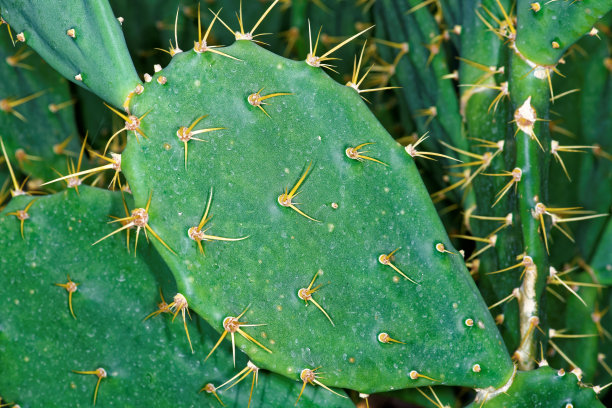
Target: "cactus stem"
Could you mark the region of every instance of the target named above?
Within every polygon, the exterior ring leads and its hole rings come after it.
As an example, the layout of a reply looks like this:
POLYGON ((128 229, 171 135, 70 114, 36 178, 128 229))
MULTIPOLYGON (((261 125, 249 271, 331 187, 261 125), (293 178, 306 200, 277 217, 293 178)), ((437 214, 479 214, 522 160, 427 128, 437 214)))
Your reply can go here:
POLYGON ((302 388, 296 401, 294 405, 298 406, 297 405, 302 395, 305 388, 308 383, 312 385, 318 385, 330 392, 340 397, 345 398, 349 398, 334 391, 319 381, 317 380, 320 378, 322 379, 324 377, 320 377, 321 372, 317 373, 316 371, 322 367, 318 367, 314 369, 303 369, 300 374, 300 378, 303 382, 302 388))
POLYGON ((261 96, 261 92, 262 92, 264 88, 262 88, 255 93, 251 94, 247 97, 247 101, 253 106, 258 107, 269 118, 271 118, 268 113, 262 105, 267 105, 268 103, 262 101, 267 99, 279 96, 284 96, 295 95, 292 93, 288 93, 282 92, 269 94, 267 95, 261 96))
POLYGON ((310 300, 327 318, 335 328, 335 325, 328 313, 324 309, 323 307, 312 298, 312 295, 317 292, 322 285, 319 285, 312 289, 312 287, 316 279, 322 271, 318 270, 307 288, 302 288, 298 290, 298 297, 306 302, 306 306, 310 300))
POLYGON ((24 234, 24 221, 30 218, 30 216, 28 212, 30 208, 38 199, 32 199, 26 206, 23 210, 19 210, 5 214, 5 216, 7 216, 11 215, 16 216, 17 219, 20 220, 20 228, 22 239, 25 239, 24 234))
POLYGON ((201 230, 205 225, 213 216, 209 216, 210 206, 212 201, 213 191, 212 186, 211 188, 206 207, 205 212, 198 226, 191 227, 188 231, 188 236, 197 243, 199 250, 202 255, 206 255, 201 241, 238 241, 243 240, 249 238, 249 236, 238 238, 228 238, 210 235, 207 235, 206 232, 210 227, 203 231, 201 230))
POLYGON ((224 331, 219 339, 213 348, 209 353, 204 360, 204 363, 209 358, 218 347, 229 332, 231 336, 234 367, 235 367, 235 334, 236 332, 242 336, 247 340, 255 344, 272 355, 272 351, 268 349, 247 333, 243 331, 240 327, 255 327, 264 326, 267 324, 247 324, 247 322, 240 322, 239 319, 249 310, 250 305, 245 308, 241 314, 236 317, 229 316, 224 319, 222 324, 224 331))
POLYGON ((397 248, 388 254, 381 254, 378 258, 379 263, 386 266, 390 266, 393 270, 411 282, 417 285, 419 285, 420 284, 416 282, 410 278, 405 274, 396 266, 390 261, 393 259, 393 255, 401 248, 397 248))
POLYGON ((222 406, 226 406, 225 405, 221 399, 216 391, 217 389, 212 383, 208 383, 202 389, 201 388, 199 392, 205 391, 210 394, 213 394, 222 406))
POLYGON ((309 216, 296 207, 300 203, 293 203, 293 198, 299 194, 298 190, 300 186, 304 181, 312 165, 311 161, 303 174, 290 191, 288 192, 286 187, 285 189, 285 193, 279 195, 277 201, 281 206, 291 208, 299 214, 313 221, 318 222, 322 222, 309 216))
POLYGON ((534 126, 536 121, 543 120, 537 118, 537 114, 535 109, 531 105, 531 96, 529 96, 520 107, 516 110, 514 114, 514 118, 513 122, 517 123, 517 129, 515 133, 515 137, 519 131, 521 131, 537 142, 540 147, 542 151, 545 151, 539 140, 535 134, 534 130, 534 126))
POLYGON ((87 375, 96 375, 98 378, 95 388, 94 392, 93 403, 94 407, 96 405, 97 397, 98 392, 101 381, 103 378, 107 378, 107 373, 105 369, 100 367, 93 371, 77 371, 73 370, 72 369, 73 373, 87 375))
POLYGON ((439 7, 437 8, 441 8, 438 2, 438 0, 425 0, 413 7, 408 10, 407 10, 406 14, 411 14, 422 8, 434 3, 439 7))
POLYGON ((64 288, 68 293, 68 299, 69 309, 71 314, 76 321, 76 317, 74 311, 73 312, 72 297, 73 293, 77 291, 77 286, 81 283, 76 283, 72 281, 69 275, 67 275, 68 282, 63 284, 55 283, 56 286, 64 288))
POLYGON ((387 164, 381 161, 371 157, 364 155, 364 153, 368 153, 368 151, 360 151, 361 148, 367 145, 371 145, 375 143, 363 143, 353 148, 353 147, 346 148, 345 152, 346 156, 354 160, 360 161, 369 160, 383 165, 388 166, 387 164))
POLYGON ((377 338, 380 343, 388 343, 407 344, 405 343, 394 339, 390 337, 388 333, 384 332, 382 332, 377 335, 377 338))
POLYGON ((177 130, 176 134, 179 139, 184 145, 184 153, 185 169, 187 169, 188 145, 188 141, 193 140, 203 142, 207 141, 194 137, 194 136, 198 134, 214 131, 227 129, 223 127, 218 127, 212 128, 202 129, 195 131, 192 129, 202 120, 209 115, 203 115, 197 119, 188 127, 182 126, 177 130))
POLYGON ((535 351, 535 344, 533 341, 533 328, 539 324, 537 299, 536 290, 536 283, 538 276, 538 271, 536 265, 531 261, 525 259, 526 255, 522 260, 527 264, 523 272, 524 277, 522 277, 523 281, 519 289, 519 295, 517 299, 519 303, 519 311, 521 342, 514 354, 514 358, 518 361, 519 367, 523 370, 527 370, 532 368, 534 360, 533 355, 535 351))
POLYGON ((253 377, 250 392, 248 404, 247 408, 249 408, 252 398, 254 388, 258 382, 258 378, 259 368, 249 360, 246 367, 233 377, 218 387, 220 389, 229 384, 229 383, 233 383, 226 389, 226 391, 230 389, 239 383, 249 375, 253 372, 253 377))

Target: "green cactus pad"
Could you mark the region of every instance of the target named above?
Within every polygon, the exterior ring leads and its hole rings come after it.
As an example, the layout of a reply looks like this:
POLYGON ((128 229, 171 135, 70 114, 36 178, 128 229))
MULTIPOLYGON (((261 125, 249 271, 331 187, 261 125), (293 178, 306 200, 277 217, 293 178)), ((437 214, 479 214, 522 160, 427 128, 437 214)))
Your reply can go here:
POLYGON ((221 333, 225 317, 238 315, 250 305, 245 321, 266 326, 243 329, 272 352, 271 354, 236 334, 236 342, 256 363, 297 380, 302 369, 320 367, 325 374, 324 384, 369 392, 442 383, 482 387, 505 384, 513 369, 494 323, 459 255, 452 247, 410 157, 381 127, 354 90, 337 84, 320 69, 278 57, 248 41, 239 41, 229 48, 216 49, 240 61, 209 52, 201 54, 190 51, 179 54, 134 99, 133 114, 151 113, 141 122, 141 131, 149 137, 136 143, 132 135, 124 153, 123 170, 139 205, 144 206, 151 192, 150 225, 176 254, 160 249, 191 306, 221 333), (248 238, 236 242, 202 241, 206 255, 202 255, 187 232, 201 221, 212 188, 213 196, 206 233, 219 237, 248 238), (194 129, 226 128, 197 135, 206 142, 189 140, 186 165, 183 142, 177 138, 177 131, 204 116, 194 129), (335 327, 313 303, 307 304, 297 296, 299 288, 306 288, 319 270, 316 285, 324 284, 313 296, 331 317, 335 327), (291 208, 279 205, 278 196, 293 187, 306 172, 297 201, 304 216, 291 208), (365 154, 387 164, 349 159, 344 150, 371 142, 365 154), (289 94, 265 100, 267 114, 246 99, 263 87, 262 95, 280 92, 289 94), (399 248, 391 263, 416 283, 412 283, 378 258, 399 248), (404 344, 378 342, 377 337, 383 331, 404 344), (435 250, 442 243, 449 252, 435 250))
POLYGON ((517 373, 512 385, 505 393, 501 393, 483 403, 476 401, 467 408, 474 408, 483 406, 487 408, 518 408, 529 407, 538 408, 561 407, 567 408, 572 407, 584 407, 595 408, 604 406, 598 399, 596 394, 592 388, 583 386, 573 373, 554 370, 547 366, 535 370, 517 373))
POLYGON ((537 64, 546 66, 555 65, 571 45, 593 28, 596 22, 612 9, 612 0, 550 1, 535 2, 531 0, 518 0, 516 8, 517 12, 517 24, 516 47, 524 57, 537 64), (563 25, 559 22, 569 22, 563 25))
POLYGON ((64 76, 75 83, 88 89, 115 106, 121 106, 129 94, 140 82, 127 49, 120 25, 106 0, 65 0, 48 2, 37 0, 0 0, 1 17, 8 22, 15 33, 23 35, 23 40, 40 54, 47 62, 64 76))
MULTIPOLYGON (((221 407, 212 394, 198 391, 208 383, 218 386, 233 376, 247 364, 246 356, 239 352, 236 370, 231 364, 231 349, 226 345, 204 365, 200 355, 214 345, 214 331, 194 314, 187 324, 196 354, 191 354, 179 312, 174 324, 169 313, 143 321, 146 316, 157 309, 160 287, 169 303, 176 292, 174 281, 167 268, 152 247, 141 246, 137 257, 126 252, 124 236, 102 247, 90 245, 113 228, 107 224, 108 214, 124 211, 120 194, 83 186, 79 198, 71 194, 60 193, 38 199, 29 209, 30 219, 25 221, 25 240, 21 240, 18 221, 6 213, 23 208, 31 198, 19 197, 11 201, 0 217, 0 270, 0 294, 6 306, 0 320, 0 392, 4 402, 18 403, 22 408, 49 406, 91 407, 97 376, 75 374, 72 370, 90 371, 102 366, 108 374, 99 384, 97 407, 176 406, 179 400, 182 407, 221 407), (67 282, 67 274, 78 286, 71 299, 76 319, 70 315, 67 290, 54 284, 67 282)), ((280 376, 262 371, 253 395, 253 406, 285 407, 296 400, 302 385, 280 376)), ((319 388, 308 388, 300 400, 300 406, 349 408, 354 404, 319 388)), ((227 407, 245 407, 249 400, 251 376, 229 391, 216 391, 227 407)))

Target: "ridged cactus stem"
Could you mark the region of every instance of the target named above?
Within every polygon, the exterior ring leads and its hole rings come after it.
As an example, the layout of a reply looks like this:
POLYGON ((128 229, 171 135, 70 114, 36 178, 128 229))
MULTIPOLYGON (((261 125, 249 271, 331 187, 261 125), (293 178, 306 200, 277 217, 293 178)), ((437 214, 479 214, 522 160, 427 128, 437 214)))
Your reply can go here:
POLYGON ((522 170, 522 178, 518 186, 518 214, 520 218, 524 250, 524 255, 530 256, 533 261, 526 269, 519 299, 521 343, 515 355, 521 369, 530 369, 534 367, 535 351, 535 327, 538 323, 538 302, 546 283, 546 272, 549 268, 547 250, 543 237, 546 231, 540 224, 540 217, 537 217, 536 206, 547 199, 547 185, 549 153, 550 140, 548 126, 545 121, 548 116, 549 96, 548 82, 542 72, 531 68, 528 63, 515 53, 511 56, 510 93, 517 128, 516 141, 516 166, 522 170))

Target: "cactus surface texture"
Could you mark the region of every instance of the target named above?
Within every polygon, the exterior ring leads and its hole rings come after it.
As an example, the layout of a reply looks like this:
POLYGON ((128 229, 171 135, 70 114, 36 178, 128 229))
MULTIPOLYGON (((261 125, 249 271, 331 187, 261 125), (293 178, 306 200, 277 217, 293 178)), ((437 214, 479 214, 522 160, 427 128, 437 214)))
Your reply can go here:
POLYGON ((612 0, 213 0, 209 1, 107 0, 0 0, 0 292, 5 306, 0 317, 0 407, 94 406, 149 407, 398 407, 401 401, 417 407, 604 407, 612 378, 612 322, 610 286, 612 282, 612 141, 612 0))

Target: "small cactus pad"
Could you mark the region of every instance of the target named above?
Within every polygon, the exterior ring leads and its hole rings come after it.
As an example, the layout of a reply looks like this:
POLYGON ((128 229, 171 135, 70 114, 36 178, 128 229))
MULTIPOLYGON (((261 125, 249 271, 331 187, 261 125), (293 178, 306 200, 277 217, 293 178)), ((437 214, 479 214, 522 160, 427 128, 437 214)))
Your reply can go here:
POLYGON ((152 193, 148 222, 172 252, 160 240, 154 239, 191 306, 221 333, 225 317, 236 317, 248 307, 242 321, 261 326, 243 328, 259 345, 236 334, 236 343, 259 365, 297 380, 304 368, 322 367, 326 385, 371 392, 441 383, 475 387, 502 386, 512 374, 512 366, 491 316, 466 269, 461 255, 453 249, 410 155, 387 134, 352 87, 338 85, 319 68, 281 58, 248 41, 238 41, 230 47, 196 52, 191 50, 176 55, 168 67, 155 74, 142 93, 132 98, 131 113, 142 118, 139 129, 147 138, 131 136, 124 154, 123 170, 138 204, 144 206, 152 193), (193 132, 200 140, 189 139, 193 132))
POLYGON ((527 59, 539 65, 545 66, 556 64, 570 46, 574 44, 580 37, 589 32, 602 17, 612 9, 612 0, 548 1, 518 0, 516 5, 518 25, 516 37, 516 49, 527 59), (571 22, 571 24, 560 24, 560 22, 571 22))
POLYGON ((0 10, 3 18, 17 35, 17 40, 27 43, 42 56, 47 62, 64 76, 75 83, 88 89, 115 106, 121 106, 129 94, 140 82, 127 49, 119 21, 115 18, 107 0, 67 0, 44 2, 44 8, 39 0, 0 0, 0 10))
POLYGON ((593 388, 584 386, 573 372, 558 371, 547 366, 534 370, 517 373, 511 386, 506 392, 499 393, 491 398, 486 397, 484 402, 477 400, 467 408, 485 407, 490 408, 521 408, 525 407, 542 408, 558 407, 563 408, 579 408, 584 407, 595 408, 604 406, 598 399, 596 393, 593 388))
MULTIPOLYGON (((146 316, 159 309, 160 290, 169 304, 177 292, 172 276, 152 247, 141 246, 136 257, 125 250, 125 236, 101 247, 90 245, 114 227, 107 225, 108 215, 124 211, 120 194, 83 186, 80 195, 61 193, 40 198, 29 208, 30 218, 25 221, 25 239, 21 240, 19 221, 6 213, 24 208, 31 197, 15 197, 0 216, 0 271, 0 295, 4 302, 4 311, 0 317, 0 390, 3 404, 11 402, 23 408, 60 406, 65 407, 90 407, 95 397, 97 407, 150 407, 154 406, 221 407, 210 388, 199 391, 209 383, 218 387, 248 364, 245 355, 238 353, 236 369, 232 364, 230 346, 225 344, 204 366, 200 356, 216 342, 213 330, 193 313, 186 320, 196 354, 191 354, 180 313, 174 322, 169 311, 143 321, 146 316), (93 371, 91 375, 79 374, 73 371, 93 371), (95 374, 100 367, 106 376, 95 374)), ((261 370, 251 406, 285 407, 299 395, 301 384, 261 370)), ((323 389, 308 387, 300 400, 300 407, 328 407, 349 408, 354 404, 323 389)), ((216 389, 217 396, 229 407, 247 407, 252 381, 250 377, 231 389, 216 389)))

